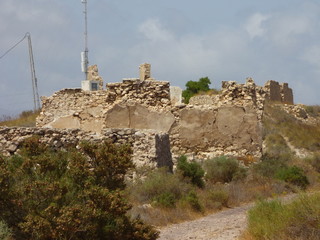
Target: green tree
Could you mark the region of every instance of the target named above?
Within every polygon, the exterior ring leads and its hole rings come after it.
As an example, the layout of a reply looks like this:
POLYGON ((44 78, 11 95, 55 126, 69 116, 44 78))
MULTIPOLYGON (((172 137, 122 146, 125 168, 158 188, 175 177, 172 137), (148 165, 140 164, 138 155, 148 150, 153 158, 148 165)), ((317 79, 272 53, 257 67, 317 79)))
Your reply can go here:
POLYGON ((138 219, 132 220, 125 214, 131 207, 125 199, 122 189, 124 188, 124 176, 127 170, 133 167, 131 159, 131 150, 129 146, 117 146, 107 142, 100 144, 85 143, 81 145, 81 150, 71 149, 67 151, 54 151, 40 144, 37 136, 27 140, 19 156, 8 158, 0 157, 0 218, 5 221, 16 239, 101 239, 134 239, 141 240, 158 238, 158 232, 151 227, 143 223, 138 219))
POLYGON ((202 78, 201 78, 197 81, 188 81, 186 84, 186 91, 185 89, 182 93, 183 98, 184 97, 186 103, 189 103, 190 98, 196 94, 200 92, 206 92, 210 90, 209 86, 211 83, 210 79, 208 77, 204 77, 202 78))

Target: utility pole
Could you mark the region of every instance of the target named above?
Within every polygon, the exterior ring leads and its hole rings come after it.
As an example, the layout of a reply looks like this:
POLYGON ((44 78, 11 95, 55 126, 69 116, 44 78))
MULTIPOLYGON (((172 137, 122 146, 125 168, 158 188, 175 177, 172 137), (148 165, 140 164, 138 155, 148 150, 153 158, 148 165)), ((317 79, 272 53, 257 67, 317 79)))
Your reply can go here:
POLYGON ((31 74, 32 84, 33 91, 34 107, 34 111, 37 111, 39 108, 40 110, 40 103, 39 99, 37 79, 35 69, 33 54, 32 44, 31 40, 31 36, 29 32, 24 36, 26 36, 28 40, 29 52, 29 58, 31 74))
POLYGON ((82 72, 86 73, 85 74, 85 80, 89 79, 88 78, 88 66, 89 62, 88 57, 88 39, 87 22, 87 0, 82 0, 82 2, 84 5, 84 12, 83 12, 85 16, 85 24, 84 39, 85 49, 84 47, 84 52, 81 52, 81 62, 82 72))
POLYGON ((0 56, 0 60, 1 59, 5 56, 11 51, 19 45, 23 40, 27 38, 28 42, 29 58, 31 74, 32 83, 33 95, 34 107, 34 111, 35 111, 39 110, 41 106, 40 105, 38 90, 38 87, 36 74, 34 61, 32 45, 31 36, 32 35, 28 32, 27 32, 22 39, 9 49, 2 55, 0 56))

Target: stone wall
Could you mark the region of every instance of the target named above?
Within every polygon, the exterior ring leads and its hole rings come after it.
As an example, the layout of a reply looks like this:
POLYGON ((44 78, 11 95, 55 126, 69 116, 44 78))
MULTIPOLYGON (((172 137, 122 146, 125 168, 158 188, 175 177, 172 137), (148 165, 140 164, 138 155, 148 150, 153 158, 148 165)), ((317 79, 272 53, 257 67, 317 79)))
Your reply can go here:
POLYGON ((160 133, 153 130, 120 129, 104 129, 99 136, 92 132, 86 132, 79 129, 67 129, 63 130, 43 128, 12 128, 0 127, 0 153, 7 156, 15 154, 21 146, 23 140, 34 135, 40 136, 40 141, 54 148, 61 149, 71 146, 77 146, 80 141, 97 141, 110 140, 114 143, 119 144, 131 144, 133 151, 133 161, 137 167, 147 166, 152 168, 166 166, 172 169, 172 159, 170 149, 170 144, 168 134, 164 133, 160 133))
POLYGON ((249 106, 247 107, 228 105, 217 107, 195 106, 190 105, 183 107, 177 107, 173 113, 176 119, 169 132, 171 141, 172 152, 175 158, 182 154, 192 155, 195 159, 204 159, 224 155, 228 155, 236 157, 243 157, 248 155, 253 156, 257 159, 261 157, 262 136, 261 125, 256 109, 249 106))
MULTIPOLYGON (((169 82, 148 80, 143 81, 137 80, 125 80, 121 83, 111 83, 107 84, 107 90, 95 91, 84 91, 80 89, 64 89, 56 93, 50 97, 42 97, 42 109, 40 115, 37 119, 37 127, 45 127, 63 129, 82 129, 86 131, 91 131, 99 133, 105 128, 113 127, 112 122, 106 121, 110 117, 113 107, 122 106, 126 107, 138 104, 149 111, 153 111, 158 112, 171 106, 169 87, 169 82)), ((122 117, 126 118, 130 116, 127 114, 122 117)), ((130 127, 130 124, 123 126, 130 127)))
POLYGON ((281 102, 287 104, 292 104, 294 103, 293 98, 293 93, 292 89, 288 87, 288 83, 284 83, 280 85, 281 95, 281 102))
POLYGON ((255 109, 259 119, 261 119, 264 105, 265 97, 266 93, 264 92, 262 87, 257 86, 254 82, 252 78, 247 78, 245 84, 239 84, 234 81, 223 81, 221 91, 219 94, 208 96, 203 95, 192 97, 190 100, 190 104, 199 106, 203 105, 207 105, 217 107, 221 107, 230 105, 234 106, 243 107, 249 107, 255 109))
POLYGON ((136 103, 145 104, 143 105, 150 106, 164 107, 170 104, 170 92, 169 88, 170 84, 166 81, 162 81, 146 80, 142 81, 137 79, 124 79, 122 83, 111 83, 107 84, 108 100, 110 102, 120 101, 123 102, 133 101, 136 103))
POLYGON ((264 87, 257 86, 252 78, 247 78, 245 84, 239 84, 234 81, 223 81, 221 91, 219 94, 210 96, 206 95, 201 95, 192 97, 189 101, 191 105, 206 105, 220 107, 225 105, 244 106, 251 106, 255 108, 260 119, 261 119, 263 112, 265 100, 288 104, 293 104, 293 96, 292 89, 288 87, 288 84, 286 83, 279 84, 278 82, 271 80, 266 83, 264 87))
POLYGON ((242 157, 248 155, 259 158, 261 154, 262 143, 261 122, 265 100, 277 101, 288 103, 293 103, 292 91, 287 84, 280 84, 274 81, 268 81, 264 87, 257 86, 251 77, 247 79, 245 84, 239 84, 233 81, 226 81, 222 83, 222 88, 219 94, 210 96, 204 95, 194 97, 190 99, 190 104, 181 104, 175 93, 180 91, 173 89, 171 95, 169 82, 151 79, 150 64, 142 64, 140 68, 140 78, 123 79, 121 83, 108 83, 106 90, 93 92, 83 91, 79 89, 68 89, 62 90, 47 98, 42 98, 43 104, 42 110, 36 126, 63 129, 80 129, 98 134, 103 134, 104 130, 109 128, 140 129, 151 129, 161 132, 169 133, 172 152, 174 156, 185 154, 193 155, 198 158, 203 158, 222 155, 230 155, 242 157))
POLYGON ((76 90, 64 90, 45 100, 41 114, 37 122, 39 126, 55 128, 80 128, 87 131, 92 131, 98 134, 102 134, 105 128, 151 129, 169 133, 172 151, 175 156, 194 153, 196 157, 205 158, 209 156, 230 155, 237 156, 252 155, 258 157, 261 151, 260 130, 260 124, 256 109, 249 105, 242 107, 240 99, 238 106, 230 104, 218 105, 203 105, 195 106, 182 104, 174 106, 162 99, 169 99, 165 88, 170 86, 157 81, 137 81, 133 86, 131 81, 126 81, 122 84, 111 84, 111 90, 94 92, 84 92, 76 90), (140 97, 151 90, 158 98, 149 100, 147 96, 140 97), (142 87, 137 95, 133 90, 139 82, 142 87), (110 101, 109 91, 117 96, 110 101), (134 100, 135 96, 139 99, 134 100))

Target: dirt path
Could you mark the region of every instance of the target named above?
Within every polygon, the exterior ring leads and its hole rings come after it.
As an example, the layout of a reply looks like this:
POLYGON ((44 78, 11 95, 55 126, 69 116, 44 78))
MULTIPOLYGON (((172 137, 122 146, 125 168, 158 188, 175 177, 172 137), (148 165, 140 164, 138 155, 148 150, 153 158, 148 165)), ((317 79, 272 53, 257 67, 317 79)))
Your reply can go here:
MULTIPOLYGON (((171 225, 160 229, 161 232, 159 240, 225 240, 229 240, 238 239, 247 226, 247 222, 246 218, 247 212, 250 208, 254 206, 254 203, 250 203, 245 205, 226 210, 213 214, 207 216, 199 219, 178 224, 171 225)), ((285 202, 292 200, 297 194, 291 194, 281 198, 281 200, 285 202)))
POLYGON ((247 225, 246 216, 247 210, 251 208, 254 204, 248 204, 246 205, 222 211, 221 212, 209 215, 203 218, 192 221, 172 225, 161 229, 160 240, 202 240, 226 240, 237 239, 245 229, 247 225))

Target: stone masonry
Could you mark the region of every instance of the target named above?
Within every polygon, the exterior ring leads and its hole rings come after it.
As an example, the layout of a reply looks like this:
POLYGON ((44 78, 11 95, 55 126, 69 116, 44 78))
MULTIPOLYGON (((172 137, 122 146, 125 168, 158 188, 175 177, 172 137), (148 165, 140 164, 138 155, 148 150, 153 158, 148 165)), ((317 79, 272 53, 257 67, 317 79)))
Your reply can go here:
POLYGON ((239 84, 233 81, 222 82, 222 89, 220 94, 210 96, 204 95, 191 98, 188 105, 181 103, 177 93, 171 92, 169 82, 163 81, 157 81, 151 78, 150 64, 141 64, 140 69, 140 78, 123 79, 121 83, 110 83, 106 85, 107 89, 93 92, 76 89, 63 89, 52 96, 42 98, 42 110, 37 120, 37 127, 64 129, 80 129, 100 135, 107 129, 134 129, 138 130, 149 129, 159 132, 165 132, 169 134, 173 157, 183 154, 187 154, 196 158, 204 158, 222 155, 229 155, 240 157, 249 155, 257 158, 261 157, 262 141, 261 122, 265 100, 268 100, 293 104, 292 90, 285 84, 280 84, 274 81, 270 81, 263 87, 257 86, 252 79, 248 78, 245 84, 239 84))
POLYGON ((98 90, 103 90, 103 80, 101 76, 99 74, 97 65, 91 65, 93 66, 89 66, 87 72, 88 70, 87 80, 92 81, 97 81, 99 83, 99 87, 98 90))
POLYGON ((147 63, 146 63, 139 65, 139 75, 140 75, 139 77, 140 81, 145 81, 143 80, 151 79, 151 65, 147 63))
POLYGON ((93 132, 86 132, 79 129, 65 129, 33 128, 12 128, 0 127, 0 154, 8 156, 12 155, 18 151, 24 139, 36 135, 40 136, 40 141, 54 148, 61 149, 65 149, 70 146, 77 147, 81 141, 98 141, 109 140, 117 144, 129 144, 132 146, 133 154, 133 161, 137 167, 146 166, 152 168, 166 166, 172 169, 172 159, 170 150, 169 135, 164 133, 159 133, 153 130, 120 129, 105 129, 98 135, 93 132))
POLYGON ((288 83, 279 84, 278 82, 271 80, 266 83, 264 87, 257 86, 252 78, 247 78, 245 84, 239 84, 234 81, 223 81, 222 86, 221 93, 216 95, 211 96, 207 95, 201 95, 190 98, 190 104, 195 105, 207 105, 219 107, 224 105, 243 106, 254 106, 257 111, 259 119, 261 119, 263 114, 264 104, 266 100, 269 101, 287 104, 293 104, 293 96, 292 89, 288 87, 288 83))

